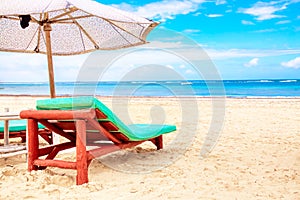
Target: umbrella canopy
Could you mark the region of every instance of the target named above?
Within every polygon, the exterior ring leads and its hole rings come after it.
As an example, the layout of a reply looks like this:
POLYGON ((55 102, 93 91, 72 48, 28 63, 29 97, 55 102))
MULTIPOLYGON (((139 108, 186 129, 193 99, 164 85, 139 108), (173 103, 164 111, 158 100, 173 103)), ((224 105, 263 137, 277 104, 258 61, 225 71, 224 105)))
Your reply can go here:
POLYGON ((53 72, 52 55, 73 55, 90 52, 94 50, 110 50, 140 45, 146 43, 146 36, 158 23, 152 21, 124 11, 89 0, 0 0, 0 51, 35 53, 42 53, 47 54, 50 86, 51 97, 55 97, 54 77, 53 72))

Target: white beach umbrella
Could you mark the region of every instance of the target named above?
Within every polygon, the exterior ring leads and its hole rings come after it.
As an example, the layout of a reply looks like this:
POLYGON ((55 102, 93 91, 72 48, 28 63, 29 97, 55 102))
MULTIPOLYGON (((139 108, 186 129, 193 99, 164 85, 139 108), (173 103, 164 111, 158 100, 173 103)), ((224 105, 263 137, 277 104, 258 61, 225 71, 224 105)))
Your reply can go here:
POLYGON ((55 87, 53 69, 52 55, 73 55, 90 52, 94 50, 110 50, 139 45, 146 43, 146 36, 157 24, 157 23, 124 11, 89 0, 0 0, 0 51, 34 53, 42 53, 47 54, 51 98, 55 97, 55 87))

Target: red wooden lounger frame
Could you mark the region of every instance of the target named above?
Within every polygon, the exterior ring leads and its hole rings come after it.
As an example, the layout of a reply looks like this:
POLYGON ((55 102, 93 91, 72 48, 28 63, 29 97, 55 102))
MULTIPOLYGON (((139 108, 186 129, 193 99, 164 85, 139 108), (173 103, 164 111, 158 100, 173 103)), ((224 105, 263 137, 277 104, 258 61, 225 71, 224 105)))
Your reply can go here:
POLYGON ((108 119, 99 109, 90 109, 86 110, 25 110, 20 113, 20 117, 28 120, 28 171, 44 169, 48 166, 77 170, 76 182, 77 186, 88 182, 88 168, 92 160, 95 158, 117 150, 128 148, 138 145, 146 141, 152 141, 157 147, 157 149, 163 149, 163 144, 162 135, 148 140, 138 141, 130 141, 126 136, 119 132, 117 127, 112 122, 98 119, 108 119), (38 123, 42 124, 50 130, 69 140, 67 142, 40 148, 38 138, 38 123), (72 161, 54 160, 55 157, 60 151, 72 148, 76 146, 76 161, 72 161), (88 151, 85 146, 96 146, 100 147, 88 151), (46 159, 41 159, 40 156, 46 156, 46 159), (99 143, 99 141, 106 141, 103 143, 99 143), (96 130, 99 132, 91 131, 88 130, 96 130), (107 141, 111 141, 113 143, 108 143, 107 141))

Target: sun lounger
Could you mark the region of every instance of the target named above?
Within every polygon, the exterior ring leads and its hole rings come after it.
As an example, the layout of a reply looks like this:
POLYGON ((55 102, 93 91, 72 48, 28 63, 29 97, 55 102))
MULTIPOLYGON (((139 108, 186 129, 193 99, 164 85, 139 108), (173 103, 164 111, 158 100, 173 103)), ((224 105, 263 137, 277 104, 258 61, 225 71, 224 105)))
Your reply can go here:
MULTIPOLYGON (((26 142, 26 134, 27 120, 9 120, 9 138, 21 138, 22 142, 26 142)), ((44 140, 50 144, 52 144, 52 133, 41 124, 39 124, 38 127, 39 134, 44 140)), ((4 139, 4 122, 2 121, 0 121, 0 139, 4 139)))
POLYGON ((91 97, 77 97, 73 98, 61 98, 41 100, 37 101, 37 110, 29 110, 20 112, 20 117, 28 119, 28 129, 29 133, 28 142, 28 171, 35 170, 44 169, 48 166, 77 170, 77 176, 76 181, 77 185, 83 184, 88 182, 88 167, 92 160, 95 158, 117 150, 133 147, 147 141, 151 141, 159 149, 163 148, 162 135, 176 130, 176 127, 172 125, 150 125, 144 124, 126 125, 108 108, 101 102, 95 98, 91 97), (38 144, 38 134, 37 127, 39 123, 65 138, 65 142, 47 147, 40 148, 38 144), (73 162, 54 159, 59 152, 76 146, 76 161, 73 162), (87 150, 86 146, 96 146, 91 150, 87 150), (46 155, 45 159, 39 158, 46 155))

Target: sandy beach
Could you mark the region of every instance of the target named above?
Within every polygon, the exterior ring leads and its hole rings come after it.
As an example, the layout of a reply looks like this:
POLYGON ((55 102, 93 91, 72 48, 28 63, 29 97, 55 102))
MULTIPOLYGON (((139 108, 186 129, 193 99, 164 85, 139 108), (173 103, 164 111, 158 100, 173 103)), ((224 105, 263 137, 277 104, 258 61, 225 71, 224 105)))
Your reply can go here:
MULTIPOLYGON (((295 199, 300 199, 300 99, 242 99, 226 98, 225 115, 216 117, 213 113, 222 108, 214 109, 212 98, 132 98, 123 100, 107 97, 99 97, 107 106, 117 111, 124 107, 128 108, 128 115, 124 122, 143 123, 162 122, 166 124, 175 124, 178 131, 165 135, 164 140, 165 148, 158 151, 150 144, 144 144, 133 149, 114 153, 94 160, 89 167, 89 183, 77 187, 75 183, 76 171, 50 167, 42 171, 27 172, 26 155, 20 155, 7 158, 0 158, 0 199, 8 200, 13 199, 295 199), (211 152, 204 157, 200 156, 205 141, 213 123, 220 123, 223 127, 211 152), (192 116, 192 121, 186 120, 192 116), (127 158, 126 162, 121 160, 127 158), (146 162, 138 162, 142 160, 146 162)), ((34 109, 36 99, 42 99, 46 97, 17 96, 0 96, 0 112, 4 112, 8 107, 10 112, 18 112, 24 109, 34 109)), ((74 153, 68 152, 58 156, 69 159, 74 158, 74 153)), ((120 118, 125 117, 120 113, 120 118)), ((0 140, 2 146, 4 140, 0 140)))

